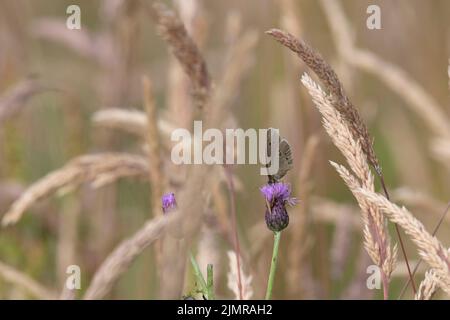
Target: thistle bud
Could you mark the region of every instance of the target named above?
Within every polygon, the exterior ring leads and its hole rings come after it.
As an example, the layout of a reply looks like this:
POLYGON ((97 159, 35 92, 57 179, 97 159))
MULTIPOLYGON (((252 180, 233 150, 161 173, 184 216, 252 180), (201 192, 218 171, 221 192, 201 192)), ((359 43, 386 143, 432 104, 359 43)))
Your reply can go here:
POLYGON ((260 189, 266 201, 266 206, 265 219, 267 227, 272 231, 280 231, 284 229, 288 226, 289 222, 289 216, 286 209, 286 204, 293 205, 297 203, 296 199, 291 197, 291 193, 290 186, 281 182, 271 184, 267 184, 260 189))
POLYGON ((275 232, 276 231, 280 231, 284 229, 288 226, 289 222, 289 216, 287 212, 286 208, 284 204, 279 202, 276 202, 274 206, 270 209, 266 208, 265 217, 266 224, 269 229, 275 232))

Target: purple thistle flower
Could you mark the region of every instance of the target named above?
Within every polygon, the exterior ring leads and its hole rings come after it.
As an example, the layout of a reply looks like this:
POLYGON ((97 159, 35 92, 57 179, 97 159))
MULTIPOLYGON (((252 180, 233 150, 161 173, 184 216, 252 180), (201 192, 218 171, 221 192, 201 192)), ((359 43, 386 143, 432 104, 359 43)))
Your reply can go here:
POLYGON ((291 192, 290 185, 280 182, 276 182, 278 183, 268 184, 263 186, 260 190, 267 202, 266 208, 265 217, 266 224, 269 229, 273 231, 280 231, 284 229, 288 226, 289 222, 289 216, 286 209, 286 204, 293 205, 297 203, 296 199, 291 197, 291 192))
POLYGON ((167 193, 162 196, 162 209, 165 214, 173 210, 177 209, 177 205, 174 193, 167 193))
POLYGON ((291 196, 291 190, 290 185, 280 182, 271 184, 267 184, 260 188, 260 190, 268 202, 271 204, 275 201, 280 202, 284 204, 288 204, 292 206, 296 204, 297 200, 291 196))
POLYGON ((270 210, 266 208, 265 217, 266 224, 268 228, 272 231, 280 231, 284 229, 288 226, 289 222, 289 216, 287 212, 286 208, 284 204, 276 201, 274 206, 272 206, 270 210))

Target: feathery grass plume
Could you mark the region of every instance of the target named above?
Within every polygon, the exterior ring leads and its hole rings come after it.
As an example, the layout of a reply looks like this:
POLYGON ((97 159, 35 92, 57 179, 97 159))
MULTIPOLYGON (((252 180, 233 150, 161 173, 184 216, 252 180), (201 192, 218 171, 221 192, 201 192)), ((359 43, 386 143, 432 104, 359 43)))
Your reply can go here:
POLYGON ((315 105, 323 117, 323 126, 334 143, 344 156, 347 162, 356 176, 351 175, 346 168, 333 163, 331 163, 337 170, 355 196, 362 211, 364 227, 365 247, 374 263, 379 266, 383 277, 384 297, 387 298, 389 278, 395 266, 396 254, 396 246, 392 249, 390 243, 390 239, 386 229, 385 219, 377 207, 369 204, 354 191, 363 186, 370 190, 374 190, 374 178, 370 170, 368 162, 359 140, 355 139, 347 122, 343 120, 341 114, 334 107, 332 98, 328 95, 305 73, 302 78, 302 82, 308 90, 312 98, 315 105))
MULTIPOLYGON (((109 108, 95 112, 92 118, 94 125, 105 128, 120 130, 137 136, 143 139, 146 139, 147 131, 147 124, 148 122, 146 113, 139 110, 127 110, 119 108, 109 108)), ((160 118, 157 121, 157 127, 159 131, 159 134, 163 140, 163 144, 161 148, 166 147, 170 142, 171 133, 177 128, 173 123, 160 118)), ((233 178, 236 190, 242 190, 242 181, 237 176, 233 174, 233 178)), ((226 180, 225 174, 224 174, 222 169, 217 169, 218 174, 217 175, 221 182, 226 180)), ((178 177, 171 177, 177 184, 181 184, 178 177)), ((182 141, 186 144, 186 148, 190 148, 191 146, 190 142, 182 141)))
MULTIPOLYGON (((375 170, 380 179, 381 184, 384 190, 386 197, 389 198, 389 194, 385 185, 382 170, 373 148, 373 142, 368 132, 366 125, 362 120, 357 110, 348 98, 343 87, 336 74, 329 64, 324 60, 320 54, 316 52, 305 43, 288 33, 277 29, 272 29, 266 32, 266 33, 272 36, 279 42, 297 54, 316 74, 325 85, 330 94, 331 105, 340 113, 342 120, 346 122, 355 139, 360 145, 365 154, 366 158, 375 170)), ((407 264, 410 278, 414 292, 416 291, 413 277, 412 277, 407 256, 400 233, 396 225, 395 228, 404 258, 407 264)), ((350 39, 350 36, 345 39, 350 39)))
POLYGON ((161 212, 155 208, 159 205, 159 201, 163 195, 163 191, 167 185, 167 180, 164 172, 161 150, 161 139, 158 128, 158 118, 152 89, 152 85, 148 77, 143 77, 142 80, 144 103, 147 115, 147 132, 146 137, 148 149, 147 156, 148 156, 149 176, 151 184, 151 192, 152 206, 153 204, 155 214, 161 212))
POLYGON ((70 32, 73 30, 66 28, 66 21, 63 19, 40 18, 32 21, 30 29, 34 37, 56 43, 64 46, 79 55, 93 60, 101 66, 105 68, 113 68, 117 61, 117 56, 114 50, 114 44, 111 37, 104 36, 103 34, 92 32, 85 26, 76 33, 70 32))
MULTIPOLYGON (((391 275, 396 263, 397 251, 397 246, 391 248, 389 235, 386 232, 386 227, 385 220, 377 207, 369 203, 362 197, 356 193, 363 184, 344 167, 331 161, 330 162, 339 174, 354 195, 360 207, 363 214, 364 232, 363 231, 365 240, 364 245, 373 262, 379 267, 382 275, 384 294, 384 298, 388 299, 388 287, 391 275)), ((373 181, 372 180, 372 184, 367 187, 374 191, 373 181)))
POLYGON ((214 111, 215 119, 211 119, 212 122, 219 122, 224 123, 222 119, 230 117, 229 106, 233 101, 239 91, 242 80, 247 73, 251 66, 253 61, 253 50, 255 47, 258 40, 258 36, 255 30, 248 30, 241 35, 240 34, 233 44, 232 42, 227 52, 221 78, 212 97, 212 102, 216 110, 214 111))
POLYGON ((141 176, 145 177, 148 173, 148 163, 144 157, 130 154, 112 153, 103 153, 105 154, 86 155, 75 158, 63 167, 55 171, 51 172, 30 186, 11 206, 9 210, 2 218, 2 225, 5 226, 16 223, 22 217, 23 213, 35 203, 40 200, 56 193, 62 193, 77 187, 85 182, 90 182, 93 187, 97 188, 109 183, 111 183, 122 177, 135 176, 141 176))
MULTIPOLYGON (((415 296, 415 300, 431 300, 440 286, 439 284, 441 280, 436 274, 436 273, 433 269, 429 269, 425 274, 425 276, 421 283, 415 296)), ((450 249, 448 249, 449 254, 450 253, 450 249)))
POLYGON ((172 52, 178 60, 190 80, 192 87, 192 92, 195 106, 197 110, 197 116, 201 116, 205 106, 209 99, 211 86, 211 82, 208 70, 206 64, 195 43, 188 33, 184 25, 174 12, 170 10, 162 3, 157 1, 150 8, 151 15, 155 17, 157 22, 159 31, 164 40, 169 44, 172 52))
POLYGON ((121 242, 108 256, 95 273, 91 282, 83 298, 89 300, 101 299, 107 295, 111 290, 113 286, 122 274, 127 271, 136 258, 150 245, 162 235, 166 227, 175 216, 176 215, 161 216, 148 221, 145 225, 129 238, 121 242))
MULTIPOLYGON (((166 95, 166 112, 171 116, 171 120, 179 127, 185 128, 189 128, 192 122, 194 108, 190 98, 190 79, 186 77, 182 66, 173 55, 168 58, 167 82, 166 95)), ((203 3, 198 0, 191 0, 185 1, 173 0, 174 9, 178 14, 188 33, 199 48, 203 45, 208 32, 206 25, 203 3)), ((169 172, 171 178, 175 175, 179 175, 186 171, 185 168, 177 167, 172 167, 169 172)))
POLYGON ((431 300, 434 295, 435 294, 438 287, 439 278, 436 275, 433 269, 429 269, 425 274, 424 280, 421 282, 419 286, 416 294, 414 298, 416 300, 431 300))
MULTIPOLYGON (((342 117, 342 120, 346 122, 352 133, 355 140, 359 142, 369 162, 375 170, 379 178, 387 198, 390 198, 385 184, 382 169, 373 148, 373 142, 368 132, 366 125, 362 120, 357 110, 353 105, 347 96, 343 87, 336 74, 329 64, 325 61, 319 53, 315 51, 305 43, 287 32, 277 29, 272 29, 266 32, 266 33, 272 36, 279 42, 297 54, 316 74, 325 85, 330 94, 329 100, 332 99, 332 104, 338 111, 342 117)), ((407 264, 411 282, 415 293, 415 285, 414 280, 411 274, 407 256, 398 226, 395 226, 395 228, 404 258, 407 264)))
POLYGON ((368 202, 381 210, 391 221, 396 223, 403 228, 405 232, 417 246, 420 255, 425 262, 433 269, 435 273, 441 280, 439 284, 442 289, 448 294, 450 294, 450 260, 449 253, 437 238, 428 232, 420 221, 415 218, 405 207, 399 207, 384 197, 372 191, 365 188, 361 188, 355 191, 368 202))
POLYGON ((349 22, 339 1, 333 0, 321 0, 320 3, 324 11, 333 33, 332 33, 335 44, 341 56, 349 65, 357 67, 377 77, 386 84, 388 88, 395 92, 403 99, 407 102, 406 106, 410 108, 422 119, 432 132, 439 136, 450 137, 450 130, 448 117, 443 110, 445 109, 417 82, 403 70, 395 65, 384 60, 377 55, 367 50, 356 47, 354 33, 350 26, 349 22))
POLYGON ((373 149, 372 140, 364 123, 361 119, 358 112, 346 95, 343 87, 336 74, 329 64, 324 60, 320 54, 315 51, 303 41, 298 39, 291 34, 278 29, 272 29, 266 32, 266 33, 272 36, 279 42, 297 54, 306 64, 310 68, 315 72, 318 77, 324 84, 331 95, 332 105, 338 110, 342 117, 347 123, 352 133, 355 140, 358 140, 368 160, 380 176, 381 174, 381 167, 373 149))
MULTIPOLYGON (((105 128, 120 130, 137 136, 145 139, 148 131, 147 126, 148 121, 146 113, 139 110, 127 110, 119 108, 109 108, 95 112, 92 118, 94 125, 105 128)), ((169 141, 171 134, 176 127, 173 123, 160 118, 157 121, 157 127, 159 131, 159 135, 166 140, 169 141)))
MULTIPOLYGON (((240 291, 238 287, 238 280, 237 257, 235 251, 228 251, 227 253, 229 261, 229 267, 230 269, 227 275, 227 286, 234 294, 235 299, 238 300, 240 299, 240 291)), ((240 267, 240 272, 242 284, 242 299, 247 300, 251 299, 253 295, 253 289, 251 284, 252 282, 252 275, 246 275, 241 264, 240 267)))
MULTIPOLYGON (((432 236, 435 236, 441 225, 447 216, 447 214, 450 209, 450 202, 449 202, 446 207, 444 211, 445 212, 442 212, 439 220, 437 224, 434 228, 432 234, 432 236)), ((413 271, 412 273, 413 277, 415 273, 418 269, 422 261, 422 259, 420 259, 415 266, 413 271)), ((402 297, 408 286, 410 282, 409 280, 404 286, 400 294, 399 299, 402 297)))
POLYGON ((110 108, 101 110, 95 112, 91 118, 94 125, 101 127, 112 129, 120 130, 144 138, 147 132, 147 117, 145 113, 139 110, 134 110, 118 108, 110 108))
MULTIPOLYGON (((167 86, 166 94, 167 96, 167 102, 166 109, 172 120, 178 127, 189 128, 191 125, 196 112, 195 107, 195 100, 193 104, 190 98, 192 92, 191 88, 190 79, 186 77, 182 65, 177 61, 176 57, 172 56, 169 59, 167 86)), ((178 15, 189 35, 200 50, 204 47, 208 36, 210 35, 210 31, 208 27, 209 20, 208 20, 204 1, 199 0, 173 0, 173 9, 178 15)), ((170 176, 178 175, 183 172, 183 168, 179 167, 172 167, 170 171, 170 176)))
POLYGON ((56 292, 53 292, 31 278, 29 276, 2 262, 0 262, 0 277, 4 279, 7 282, 20 287, 24 289, 35 297, 39 299, 46 300, 53 300, 57 298, 56 292))
MULTIPOLYGON (((205 191, 211 189, 210 166, 199 165, 190 167, 187 173, 188 177, 187 182, 179 197, 180 209, 183 213, 175 223, 171 224, 171 231, 176 232, 178 238, 184 238, 184 244, 178 247, 173 244, 174 251, 164 251, 165 267, 162 277, 164 284, 161 289, 161 298, 174 298, 180 296, 182 288, 184 271, 189 244, 194 234, 198 231, 202 221, 202 214, 206 208, 206 202, 197 200, 205 195, 205 191)), ((194 114, 193 118, 198 120, 205 119, 205 112, 209 103, 211 92, 211 81, 206 64, 195 43, 186 30, 182 22, 175 13, 159 2, 155 2, 152 6, 147 6, 150 14, 157 22, 160 33, 181 65, 190 80, 194 107, 194 114)), ((218 124, 206 122, 203 127, 214 127, 218 124)), ((167 241, 175 241, 179 239, 167 239, 167 241)), ((215 111, 211 108, 210 113, 215 111)))
POLYGON ((11 117, 20 112, 24 107, 29 99, 35 95, 46 91, 51 89, 46 87, 41 83, 41 82, 36 76, 32 75, 12 87, 0 97, 0 125, 11 117))

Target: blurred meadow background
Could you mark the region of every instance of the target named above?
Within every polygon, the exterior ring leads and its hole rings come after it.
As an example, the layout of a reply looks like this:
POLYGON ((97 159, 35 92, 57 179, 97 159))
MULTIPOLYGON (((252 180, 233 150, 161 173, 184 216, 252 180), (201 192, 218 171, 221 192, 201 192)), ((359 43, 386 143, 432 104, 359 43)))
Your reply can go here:
MULTIPOLYGON (((184 254, 177 255, 177 243, 162 245, 163 239, 147 245, 101 290, 90 298, 133 299, 179 298, 194 291, 194 277, 185 252, 191 250, 204 271, 208 262, 214 265, 216 297, 236 299, 228 279, 235 265, 227 252, 233 249, 233 221, 231 212, 235 209, 244 277, 250 277, 251 298, 263 299, 272 251, 272 234, 264 223, 265 204, 259 189, 266 181, 256 165, 215 166, 208 174, 208 188, 198 189, 188 166, 175 166, 170 160, 170 130, 179 127, 191 128, 195 114, 190 82, 158 28, 159 21, 148 8, 155 1, 111 0, 57 1, 5 0, 0 2, 0 218, 12 213, 12 222, 0 229, 0 299, 83 298, 100 266, 115 248, 153 218, 161 217, 160 195, 173 191, 182 210, 184 199, 190 199, 198 208, 180 212, 186 220, 193 219, 189 240, 182 243, 184 254), (81 289, 69 292, 64 288, 69 264, 81 267, 81 289), (81 9, 81 30, 66 29, 66 7, 76 3, 81 9), (26 190, 53 171, 65 168, 30 191, 26 190), (16 199, 22 199, 22 207, 12 206, 16 199)), ((284 179, 292 185, 293 195, 302 201, 289 210, 290 224, 283 232, 273 299, 383 299, 382 290, 367 290, 367 266, 372 263, 364 249, 360 211, 357 202, 328 161, 345 162, 322 127, 321 118, 299 78, 305 72, 312 74, 301 60, 263 32, 272 28, 281 28, 302 39, 319 51, 335 70, 374 138, 374 147, 384 171, 384 177, 394 202, 405 206, 432 232, 450 199, 449 79, 450 35, 450 1, 440 0, 357 1, 268 0, 250 1, 177 0, 163 2, 175 12, 198 47, 209 69, 212 97, 207 108, 219 110, 220 128, 278 128, 292 145, 295 165, 284 179), (373 3, 381 8, 381 30, 368 30, 366 8, 373 3)), ((391 282, 389 298, 396 299, 409 276, 400 250, 391 282)), ((450 214, 438 230, 437 236, 446 248, 450 243, 450 214)), ((414 266, 420 258, 410 238, 403 236, 410 263, 414 266)), ((417 284, 422 280, 428 265, 423 262, 415 277, 417 284)), ((398 242, 394 230, 390 225, 392 242, 398 242)), ((410 287, 403 298, 414 298, 410 287)), ((440 290, 434 298, 446 298, 440 290)))

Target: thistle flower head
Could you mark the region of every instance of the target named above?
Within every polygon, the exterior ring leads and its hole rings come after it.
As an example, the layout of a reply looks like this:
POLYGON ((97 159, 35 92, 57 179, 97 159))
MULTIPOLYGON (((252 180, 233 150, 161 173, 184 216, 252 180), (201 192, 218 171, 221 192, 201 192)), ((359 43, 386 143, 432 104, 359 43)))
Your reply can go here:
POLYGON ((280 182, 271 184, 267 184, 260 188, 261 193, 263 194, 267 202, 271 204, 275 202, 279 202, 285 204, 294 205, 298 202, 295 198, 291 197, 291 190, 290 185, 280 182))
POLYGON ((177 205, 174 193, 167 193, 162 196, 162 209, 164 213, 167 213, 177 208, 177 205))
POLYGON ((291 192, 290 185, 280 182, 276 182, 278 183, 268 184, 263 186, 260 190, 265 198, 267 203, 266 207, 265 218, 266 224, 269 229, 273 231, 280 231, 284 229, 288 226, 289 222, 289 216, 286 209, 286 204, 293 205, 298 201, 296 199, 291 197, 291 192))

